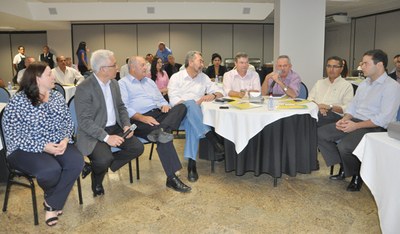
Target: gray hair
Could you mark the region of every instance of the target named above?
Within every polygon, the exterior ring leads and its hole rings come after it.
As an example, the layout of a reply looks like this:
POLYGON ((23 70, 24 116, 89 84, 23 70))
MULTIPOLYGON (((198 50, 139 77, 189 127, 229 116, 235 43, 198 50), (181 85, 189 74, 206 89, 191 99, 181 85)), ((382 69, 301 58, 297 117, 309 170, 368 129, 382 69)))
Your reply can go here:
POLYGON ((185 61, 185 67, 186 69, 189 65, 189 61, 192 61, 197 53, 198 55, 202 56, 201 52, 197 51, 190 51, 186 54, 185 61))
POLYGON ((235 62, 237 62, 239 58, 248 58, 248 55, 244 52, 238 52, 235 56, 235 62))
POLYGON ((287 59, 288 60, 288 64, 291 64, 291 61, 288 55, 280 55, 277 59, 277 60, 282 59, 287 59))
POLYGON ((114 56, 114 54, 112 51, 108 50, 95 50, 97 51, 93 52, 90 61, 91 65, 94 72, 94 73, 98 73, 99 72, 101 67, 106 65, 106 62, 110 61, 110 57, 114 56))
POLYGON ((137 61, 140 56, 134 56, 130 58, 129 57, 128 65, 129 71, 133 65, 135 66, 137 65, 137 61))

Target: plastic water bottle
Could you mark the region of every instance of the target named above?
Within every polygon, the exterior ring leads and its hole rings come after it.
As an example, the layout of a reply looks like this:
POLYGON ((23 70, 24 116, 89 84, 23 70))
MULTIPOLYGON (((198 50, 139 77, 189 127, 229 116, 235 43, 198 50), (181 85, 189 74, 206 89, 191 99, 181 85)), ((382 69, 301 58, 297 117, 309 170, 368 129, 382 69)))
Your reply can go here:
POLYGON ((12 90, 12 83, 10 82, 8 82, 8 87, 7 85, 8 90, 12 90))
POLYGON ((219 76, 217 74, 215 77, 215 84, 218 85, 219 81, 219 76))
POLYGON ((273 111, 275 107, 274 104, 274 100, 272 96, 273 95, 270 95, 268 101, 268 109, 269 111, 273 111))

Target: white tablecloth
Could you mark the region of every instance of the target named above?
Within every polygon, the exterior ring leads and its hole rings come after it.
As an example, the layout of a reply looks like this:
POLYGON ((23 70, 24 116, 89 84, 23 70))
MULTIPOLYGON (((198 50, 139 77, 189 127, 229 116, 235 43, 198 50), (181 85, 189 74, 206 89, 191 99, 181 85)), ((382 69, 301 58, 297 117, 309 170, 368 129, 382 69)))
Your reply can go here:
POLYGON ((76 90, 76 86, 63 86, 63 87, 65 91, 65 97, 67 104, 73 95, 74 97, 76 90))
POLYGON ((361 164, 360 174, 365 183, 369 188, 375 199, 378 209, 381 229, 383 233, 400 233, 400 183, 398 182, 398 178, 400 167, 400 141, 389 137, 386 131, 379 133, 369 133, 364 136, 357 147, 354 151, 353 154, 357 156, 362 163, 361 164))
POLYGON ((312 102, 304 104, 309 107, 306 109, 291 109, 268 111, 267 108, 267 103, 261 104, 261 107, 250 109, 242 110, 231 107, 228 109, 219 109, 221 104, 210 102, 203 102, 202 105, 203 119, 203 123, 213 127, 217 133, 235 144, 236 153, 240 153, 245 148, 249 140, 262 130, 265 126, 279 119, 299 114, 309 114, 316 119, 318 118, 318 106, 312 102))

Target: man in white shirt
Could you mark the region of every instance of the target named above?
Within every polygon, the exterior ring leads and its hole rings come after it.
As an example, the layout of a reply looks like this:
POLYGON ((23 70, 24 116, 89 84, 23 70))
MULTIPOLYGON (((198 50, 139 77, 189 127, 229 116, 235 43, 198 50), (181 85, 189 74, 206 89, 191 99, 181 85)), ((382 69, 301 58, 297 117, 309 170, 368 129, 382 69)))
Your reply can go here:
POLYGON ((120 79, 121 79, 129 74, 129 70, 128 65, 129 58, 130 57, 126 58, 126 64, 122 65, 119 71, 120 73, 120 79))
POLYGON ((237 97, 241 98, 249 91, 255 91, 260 92, 261 88, 260 79, 258 73, 252 70, 249 70, 249 61, 247 53, 240 52, 235 55, 235 65, 236 69, 232 69, 232 70, 224 74, 223 83, 224 92, 228 95, 232 97, 237 97))
POLYGON ((341 167, 338 175, 330 177, 331 179, 342 180, 349 176, 353 176, 351 182, 346 189, 349 191, 359 191, 363 183, 359 173, 361 163, 352 153, 361 140, 364 134, 371 132, 380 132, 385 131, 389 123, 396 120, 396 116, 400 105, 400 85, 386 74, 386 69, 388 61, 387 54, 381 50, 372 50, 364 53, 361 66, 364 74, 367 78, 361 83, 357 89, 356 94, 345 110, 344 116, 339 121, 318 128, 318 146, 328 166, 340 163, 341 167))
POLYGON ((36 61, 35 58, 31 57, 26 57, 24 61, 25 68, 24 68, 18 72, 17 77, 17 81, 19 84, 27 67, 29 67, 29 65, 36 61))
POLYGON ((343 60, 339 57, 333 56, 327 59, 326 68, 326 72, 328 77, 317 81, 318 82, 314 85, 309 94, 308 100, 313 101, 318 105, 319 109, 317 126, 319 127, 331 123, 333 123, 341 119, 346 107, 353 97, 354 92, 351 83, 347 81, 340 75, 343 69, 343 60))
POLYGON ((80 72, 70 67, 66 66, 66 60, 64 56, 60 56, 56 59, 58 66, 52 69, 52 73, 55 77, 56 78, 56 82, 62 85, 71 85, 80 84, 84 79, 80 72))
POLYGON ((186 56, 185 61, 185 65, 186 69, 180 71, 174 74, 171 78, 168 85, 169 95, 170 102, 172 106, 182 103, 187 107, 187 113, 182 123, 186 132, 186 139, 184 153, 184 157, 189 160, 188 165, 188 180, 192 182, 197 181, 198 177, 196 166, 196 159, 200 138, 206 137, 213 145, 217 153, 223 153, 224 151, 223 145, 219 143, 217 137, 210 127, 202 123, 203 117, 200 105, 204 101, 212 101, 216 98, 223 97, 223 91, 205 74, 202 71, 204 64, 201 53, 197 51, 189 51, 186 56))

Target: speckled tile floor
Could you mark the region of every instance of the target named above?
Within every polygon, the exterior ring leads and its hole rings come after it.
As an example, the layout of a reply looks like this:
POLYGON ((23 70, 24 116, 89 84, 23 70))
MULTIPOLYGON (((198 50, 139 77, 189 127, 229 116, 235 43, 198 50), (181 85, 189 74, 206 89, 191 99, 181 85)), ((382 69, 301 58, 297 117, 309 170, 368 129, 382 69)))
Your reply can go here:
MULTIPOLYGON (((84 205, 79 205, 76 185, 72 190, 59 222, 55 227, 49 228, 44 224, 44 212, 42 208, 43 194, 40 188, 36 189, 38 198, 39 218, 39 225, 34 227, 30 190, 17 186, 13 187, 9 201, 8 211, 0 214, 0 233, 381 233, 375 202, 368 188, 364 185, 360 192, 350 193, 345 190, 349 181, 330 181, 328 177, 329 171, 320 155, 321 169, 311 174, 299 174, 295 177, 284 176, 278 180, 278 187, 273 187, 273 179, 268 175, 254 176, 252 172, 240 177, 225 172, 223 162, 217 163, 215 173, 210 173, 210 163, 201 159, 198 163, 199 181, 195 183, 186 182, 186 163, 182 160, 184 169, 180 171, 181 179, 192 186, 192 192, 188 194, 181 194, 165 187, 165 176, 156 153, 152 161, 148 160, 150 145, 146 145, 144 154, 140 158, 140 179, 130 185, 127 166, 115 173, 108 173, 104 182, 105 196, 92 198, 89 178, 82 181, 83 197, 84 205)), ((175 143, 178 152, 182 158, 184 140, 178 138, 175 143)), ((5 184, 0 184, 0 197, 1 205, 4 199, 5 184)))

